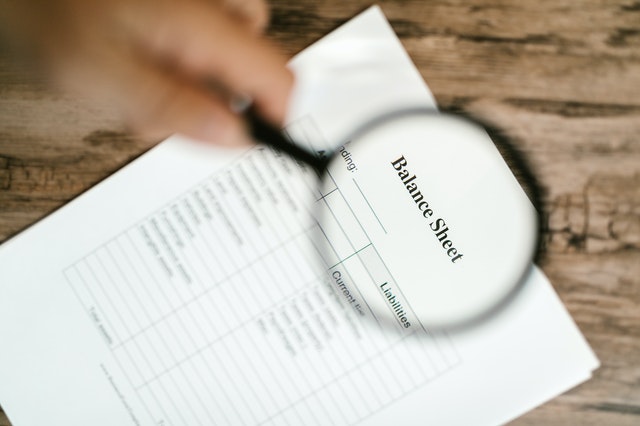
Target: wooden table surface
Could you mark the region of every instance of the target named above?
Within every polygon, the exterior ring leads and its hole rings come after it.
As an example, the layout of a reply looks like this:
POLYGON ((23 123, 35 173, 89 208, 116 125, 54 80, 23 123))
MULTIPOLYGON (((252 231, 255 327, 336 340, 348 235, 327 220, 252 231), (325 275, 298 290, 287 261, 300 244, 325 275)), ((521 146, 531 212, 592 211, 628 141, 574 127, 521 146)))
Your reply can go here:
MULTIPOLYGON (((540 264, 603 364, 593 379, 516 420, 515 424, 550 424, 623 425, 640 424, 640 2, 636 0, 392 0, 381 2, 382 8, 443 108, 459 110, 488 122, 502 131, 526 156, 544 189, 545 251, 540 264)), ((0 54, 0 242, 59 207, 145 151, 153 143, 127 135, 110 112, 47 89, 43 82, 30 76, 7 56, 5 48, 0 54)), ((270 33, 288 54, 294 54, 368 6, 369 2, 354 0, 274 0, 270 33)), ((0 410, 0 426, 10 424, 0 410)))

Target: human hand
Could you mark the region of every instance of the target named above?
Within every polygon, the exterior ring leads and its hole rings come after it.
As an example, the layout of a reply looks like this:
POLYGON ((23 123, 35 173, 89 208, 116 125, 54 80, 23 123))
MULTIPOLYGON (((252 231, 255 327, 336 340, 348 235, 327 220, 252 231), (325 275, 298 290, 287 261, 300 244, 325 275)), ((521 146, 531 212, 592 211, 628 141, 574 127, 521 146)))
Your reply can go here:
POLYGON ((229 100, 221 92, 215 93, 208 88, 215 86, 225 88, 226 92, 250 97, 260 114, 277 125, 283 123, 293 78, 285 66, 286 61, 270 43, 260 36, 268 20, 267 6, 262 0, 17 0, 7 2, 6 14, 15 34, 25 41, 62 87, 111 105, 122 114, 125 121, 133 130, 146 136, 161 137, 177 132, 193 138, 227 144, 239 143, 245 140, 240 119, 229 109, 229 100))

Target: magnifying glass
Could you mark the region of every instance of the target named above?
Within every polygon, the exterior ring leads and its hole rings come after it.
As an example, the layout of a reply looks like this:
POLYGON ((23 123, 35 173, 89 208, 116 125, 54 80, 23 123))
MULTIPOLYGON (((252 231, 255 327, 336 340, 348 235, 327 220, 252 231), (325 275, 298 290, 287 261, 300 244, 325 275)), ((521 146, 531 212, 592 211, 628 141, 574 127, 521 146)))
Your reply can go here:
POLYGON ((379 322, 395 324, 402 328, 423 327, 431 329, 449 329, 474 324, 498 311, 514 296, 528 275, 537 249, 539 224, 536 210, 484 128, 469 120, 423 108, 409 108, 380 116, 353 132, 349 140, 328 155, 320 157, 287 139, 280 131, 253 114, 248 114, 253 138, 274 147, 313 168, 319 177, 318 219, 321 262, 337 285, 361 313, 371 313, 379 322))

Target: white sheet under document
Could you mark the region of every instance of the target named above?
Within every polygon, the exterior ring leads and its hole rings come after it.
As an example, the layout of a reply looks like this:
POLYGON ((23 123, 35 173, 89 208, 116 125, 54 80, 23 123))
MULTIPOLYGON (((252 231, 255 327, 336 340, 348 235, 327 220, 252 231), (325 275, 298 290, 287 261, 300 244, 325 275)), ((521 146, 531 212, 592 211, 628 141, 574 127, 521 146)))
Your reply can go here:
MULTIPOLYGON (((485 324, 461 334, 433 333, 419 327, 377 327, 349 274, 360 269, 370 274, 394 273, 378 266, 385 260, 370 239, 396 216, 387 206, 367 202, 375 188, 364 186, 354 198, 340 188, 318 195, 313 174, 286 157, 260 146, 244 151, 227 151, 173 137, 0 248, 0 402, 15 426, 66 425, 193 425, 492 424, 503 423, 589 378, 598 362, 542 273, 534 267, 522 292, 506 309, 485 324), (341 216, 344 235, 333 236, 336 258, 330 273, 318 270, 314 247, 320 226, 311 218, 320 201, 341 216)), ((435 107, 434 99, 379 9, 374 6, 298 55, 290 64, 299 79, 286 130, 295 138, 317 150, 326 149, 372 115, 406 105, 435 107)))

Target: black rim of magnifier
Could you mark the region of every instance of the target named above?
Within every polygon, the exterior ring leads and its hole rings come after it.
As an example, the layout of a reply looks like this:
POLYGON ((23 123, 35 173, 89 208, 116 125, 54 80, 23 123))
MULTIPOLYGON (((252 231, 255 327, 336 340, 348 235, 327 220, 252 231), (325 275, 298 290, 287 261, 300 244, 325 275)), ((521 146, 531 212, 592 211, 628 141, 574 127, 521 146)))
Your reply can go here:
MULTIPOLYGON (((536 239, 532 250, 531 265, 524 268, 521 277, 513 286, 512 290, 505 295, 490 308, 480 314, 453 324, 448 324, 442 327, 427 325, 430 330, 445 329, 449 331, 458 330, 477 325, 494 316, 511 302, 523 287, 534 263, 539 262, 544 252, 541 242, 544 221, 543 214, 543 191, 523 153, 516 148, 503 133, 496 127, 460 111, 446 110, 439 111, 423 107, 402 109, 381 115, 357 129, 348 140, 354 139, 380 125, 393 120, 413 115, 422 116, 436 116, 442 114, 456 117, 461 120, 469 122, 485 130, 513 174, 525 192, 537 212, 537 220, 536 239)), ((291 141, 279 130, 263 119, 252 108, 246 114, 251 134, 255 139, 291 156, 292 158, 308 165, 321 177, 326 171, 335 151, 328 156, 321 157, 291 141)), ((343 144, 339 143, 336 148, 343 144)))

